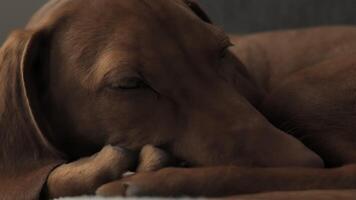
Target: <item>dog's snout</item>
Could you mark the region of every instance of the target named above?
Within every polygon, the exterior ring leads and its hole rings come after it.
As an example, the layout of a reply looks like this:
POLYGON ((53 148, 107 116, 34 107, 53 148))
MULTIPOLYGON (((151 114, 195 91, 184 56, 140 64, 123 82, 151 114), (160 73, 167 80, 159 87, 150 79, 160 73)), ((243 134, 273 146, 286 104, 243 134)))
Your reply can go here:
POLYGON ((218 165, 226 164, 231 165, 265 167, 307 167, 320 168, 324 166, 323 160, 315 153, 309 149, 297 139, 281 131, 269 124, 267 120, 257 115, 249 115, 241 116, 239 112, 225 109, 225 112, 214 112, 197 115, 191 120, 189 129, 182 136, 177 142, 173 153, 195 166, 218 165))

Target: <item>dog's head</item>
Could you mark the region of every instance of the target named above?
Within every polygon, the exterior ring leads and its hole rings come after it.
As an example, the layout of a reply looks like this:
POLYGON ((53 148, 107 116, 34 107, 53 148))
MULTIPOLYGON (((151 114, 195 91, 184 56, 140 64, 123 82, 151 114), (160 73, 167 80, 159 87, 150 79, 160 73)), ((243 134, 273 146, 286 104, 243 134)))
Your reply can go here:
POLYGON ((64 1, 53 1, 38 13, 27 26, 27 30, 33 31, 32 44, 39 44, 36 52, 29 49, 27 55, 31 62, 26 67, 26 81, 31 88, 36 88, 36 93, 29 96, 33 112, 40 127, 54 146, 72 157, 77 157, 89 154, 108 144, 114 144, 131 149, 138 149, 147 144, 159 146, 193 165, 211 165, 230 164, 276 166, 294 165, 299 166, 313 165, 319 161, 317 156, 310 152, 300 143, 273 127, 254 107, 260 101, 259 93, 241 62, 228 50, 231 45, 228 37, 222 30, 211 24, 209 19, 196 3, 182 0, 68 0, 64 1))

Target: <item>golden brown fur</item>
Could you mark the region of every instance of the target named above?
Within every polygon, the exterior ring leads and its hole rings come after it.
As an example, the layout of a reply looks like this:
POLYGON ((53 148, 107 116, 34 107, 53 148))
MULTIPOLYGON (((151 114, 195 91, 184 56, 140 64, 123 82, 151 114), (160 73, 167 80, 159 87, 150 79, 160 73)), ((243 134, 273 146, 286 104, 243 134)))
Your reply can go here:
POLYGON ((354 148, 356 141, 354 120, 355 62, 353 56, 354 28, 333 28, 274 33, 242 37, 236 43, 237 49, 228 49, 231 45, 228 37, 222 30, 213 25, 198 5, 192 2, 177 0, 76 0, 60 1, 50 2, 34 16, 25 29, 11 35, 1 48, 0 125, 0 199, 39 199, 41 191, 44 198, 76 195, 97 193, 103 195, 145 196, 149 195, 164 196, 222 196, 280 190, 285 191, 320 189, 356 189, 356 153, 354 148), (165 168, 152 172, 163 166, 161 162, 166 153, 187 164, 190 168, 165 168), (152 145, 165 150, 151 149, 157 157, 150 158, 144 148, 139 165, 138 154, 145 145, 152 145), (123 172, 138 166, 140 173, 120 179, 123 172))

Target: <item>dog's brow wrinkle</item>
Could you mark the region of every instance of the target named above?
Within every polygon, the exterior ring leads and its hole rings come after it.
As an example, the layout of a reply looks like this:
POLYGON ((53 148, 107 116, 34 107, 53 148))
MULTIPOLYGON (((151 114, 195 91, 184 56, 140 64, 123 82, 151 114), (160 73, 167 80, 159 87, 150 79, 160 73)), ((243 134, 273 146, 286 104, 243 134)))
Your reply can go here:
POLYGON ((137 59, 131 58, 128 56, 120 52, 110 52, 108 53, 104 53, 100 56, 99 57, 94 65, 90 69, 87 74, 86 78, 84 80, 83 85, 87 87, 89 89, 94 90, 101 86, 101 84, 105 79, 106 76, 114 71, 118 71, 116 72, 119 73, 126 71, 133 71, 136 66, 140 66, 138 62, 137 64, 137 59))

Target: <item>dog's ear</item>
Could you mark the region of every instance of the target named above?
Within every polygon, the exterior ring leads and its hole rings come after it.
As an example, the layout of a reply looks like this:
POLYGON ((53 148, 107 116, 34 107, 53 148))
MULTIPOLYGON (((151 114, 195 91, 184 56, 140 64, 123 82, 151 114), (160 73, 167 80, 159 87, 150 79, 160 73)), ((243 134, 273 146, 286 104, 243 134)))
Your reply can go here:
POLYGON ((212 23, 212 21, 205 12, 195 0, 184 0, 184 1, 193 12, 204 21, 208 23, 212 23))
POLYGON ((42 56, 46 54, 46 50, 42 46, 45 39, 45 33, 40 31, 17 31, 11 34, 0 50, 0 181, 0 199, 38 199, 48 175, 53 168, 63 162, 60 154, 48 141, 44 132, 45 126, 38 99, 38 93, 40 90, 38 83, 37 68, 40 67, 42 56))

